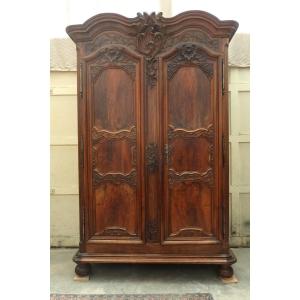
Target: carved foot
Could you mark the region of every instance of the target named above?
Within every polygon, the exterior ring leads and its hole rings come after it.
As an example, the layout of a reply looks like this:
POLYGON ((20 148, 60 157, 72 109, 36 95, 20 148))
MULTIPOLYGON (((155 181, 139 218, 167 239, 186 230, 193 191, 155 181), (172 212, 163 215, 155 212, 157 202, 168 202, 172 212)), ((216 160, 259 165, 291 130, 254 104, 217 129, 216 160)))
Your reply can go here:
POLYGON ((232 277, 234 273, 233 268, 229 265, 222 265, 219 267, 218 274, 219 276, 223 278, 228 278, 232 277))
POLYGON ((75 272, 78 276, 82 276, 81 277, 90 275, 91 269, 91 268, 90 264, 86 263, 79 263, 75 268, 75 272))

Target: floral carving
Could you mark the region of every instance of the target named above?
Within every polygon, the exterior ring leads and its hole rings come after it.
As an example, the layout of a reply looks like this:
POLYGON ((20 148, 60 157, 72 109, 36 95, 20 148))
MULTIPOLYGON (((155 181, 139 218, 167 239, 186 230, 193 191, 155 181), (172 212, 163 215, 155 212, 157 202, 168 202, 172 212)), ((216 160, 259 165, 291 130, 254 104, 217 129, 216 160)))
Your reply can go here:
POLYGON ((94 82, 102 72, 106 69, 113 66, 116 67, 116 66, 122 69, 130 75, 133 80, 135 77, 136 69, 135 64, 129 62, 135 62, 135 60, 126 53, 123 48, 119 47, 112 48, 106 48, 102 49, 98 55, 97 59, 90 67, 90 73, 94 82))
POLYGON ((157 144, 153 143, 150 143, 146 148, 146 161, 148 169, 150 172, 154 172, 158 167, 158 149, 157 144))
POLYGON ((211 38, 203 32, 202 32, 198 30, 190 30, 192 31, 187 31, 175 36, 171 37, 168 38, 165 43, 163 48, 166 49, 171 47, 179 43, 185 43, 189 42, 202 44, 216 51, 219 49, 219 40, 217 39, 213 39, 211 38))
POLYGON ((162 24, 161 20, 162 16, 161 12, 157 14, 153 12, 150 15, 146 13, 137 13, 138 21, 135 25, 137 33, 137 50, 146 56, 146 74, 150 87, 154 87, 157 80, 157 59, 155 56, 161 49, 163 47, 165 40, 165 25, 162 24))
POLYGON ((210 80, 213 75, 213 64, 209 62, 208 55, 195 44, 188 43, 184 44, 177 48, 178 49, 175 56, 171 60, 168 65, 168 79, 171 79, 180 67, 184 65, 195 65, 199 67, 206 75, 210 80))
POLYGON ((144 12, 143 14, 139 13, 137 15, 139 21, 135 24, 137 32, 137 49, 142 53, 152 58, 162 47, 164 42, 164 26, 161 22, 162 12, 158 13, 152 12, 150 15, 144 12))
POLYGON ((90 53, 104 46, 116 44, 123 45, 125 45, 133 49, 134 49, 136 45, 134 37, 126 36, 122 35, 121 33, 111 32, 105 32, 101 34, 93 41, 88 43, 87 42, 86 49, 88 53, 90 53))

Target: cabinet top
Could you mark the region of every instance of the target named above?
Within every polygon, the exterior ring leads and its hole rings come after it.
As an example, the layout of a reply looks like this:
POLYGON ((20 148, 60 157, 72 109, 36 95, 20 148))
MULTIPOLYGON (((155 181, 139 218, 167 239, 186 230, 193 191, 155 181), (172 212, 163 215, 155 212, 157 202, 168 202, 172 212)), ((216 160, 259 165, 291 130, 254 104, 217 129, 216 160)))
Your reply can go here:
POLYGON ((102 13, 92 17, 82 24, 78 25, 71 25, 66 28, 66 31, 71 38, 75 43, 92 41, 103 32, 112 31, 116 31, 131 36, 136 36, 149 33, 153 34, 169 36, 175 35, 187 29, 193 29, 201 31, 205 33, 212 38, 226 38, 231 39, 238 28, 238 22, 231 20, 220 20, 215 16, 205 11, 193 10, 181 13, 173 17, 167 18, 163 17, 162 12, 157 13, 153 12, 150 14, 144 12, 143 14, 139 13, 138 12, 136 18, 128 18, 119 14, 113 13, 102 13))

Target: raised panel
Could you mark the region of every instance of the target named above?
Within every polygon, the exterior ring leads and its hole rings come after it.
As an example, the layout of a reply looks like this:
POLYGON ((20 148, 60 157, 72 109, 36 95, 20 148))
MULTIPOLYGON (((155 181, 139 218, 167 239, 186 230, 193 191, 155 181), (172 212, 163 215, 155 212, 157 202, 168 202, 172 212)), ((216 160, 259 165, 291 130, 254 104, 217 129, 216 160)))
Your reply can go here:
POLYGON ((206 243, 217 242, 216 213, 217 201, 214 189, 216 185, 215 176, 215 149, 216 127, 214 120, 213 109, 215 105, 215 84, 217 65, 217 57, 210 56, 204 49, 193 43, 187 43, 177 47, 163 59, 164 81, 164 142, 167 146, 164 174, 164 204, 165 210, 164 237, 165 241, 175 243, 185 241, 200 243, 206 243))
POLYGON ((190 238, 195 239, 198 237, 208 237, 212 236, 212 207, 211 203, 212 199, 212 194, 210 188, 206 185, 193 182, 178 182, 173 184, 172 188, 169 193, 169 213, 168 225, 169 227, 168 232, 170 238, 181 238, 185 239, 190 238))
POLYGON ((91 146, 90 152, 91 192, 93 200, 90 209, 91 218, 90 231, 90 238, 104 241, 123 240, 142 240, 142 213, 141 208, 143 201, 143 183, 142 179, 143 169, 141 165, 141 153, 143 145, 143 127, 141 119, 143 115, 143 104, 141 96, 141 60, 139 56, 124 47, 111 47, 101 48, 91 54, 86 58, 87 64, 89 88, 88 93, 89 113, 91 124, 90 140, 91 146))
POLYGON ((135 120, 134 93, 134 88, 132 80, 128 74, 123 69, 117 68, 106 69, 101 72, 95 81, 93 88, 94 110, 94 125, 99 129, 105 129, 111 131, 115 131, 126 128, 134 124, 135 120))
POLYGON ((191 130, 203 127, 207 127, 211 122, 212 116, 211 112, 210 93, 210 81, 200 68, 193 66, 184 66, 180 67, 168 84, 169 106, 169 123, 175 127, 179 128, 183 128, 191 130))
POLYGON ((205 138, 199 137, 197 138, 191 137, 189 138, 174 138, 170 146, 170 159, 169 163, 171 168, 177 172, 192 171, 205 172, 210 166, 210 162, 212 154, 210 154, 210 144, 205 138))
POLYGON ((137 208, 137 202, 135 189, 131 186, 125 183, 116 184, 111 182, 105 182, 95 189, 96 226, 94 235, 104 238, 127 237, 133 237, 137 236, 137 218, 136 214, 137 208))
POLYGON ((93 147, 93 152, 95 168, 101 173, 115 172, 128 173, 134 168, 135 152, 135 146, 131 142, 124 138, 122 139, 105 139, 93 147))

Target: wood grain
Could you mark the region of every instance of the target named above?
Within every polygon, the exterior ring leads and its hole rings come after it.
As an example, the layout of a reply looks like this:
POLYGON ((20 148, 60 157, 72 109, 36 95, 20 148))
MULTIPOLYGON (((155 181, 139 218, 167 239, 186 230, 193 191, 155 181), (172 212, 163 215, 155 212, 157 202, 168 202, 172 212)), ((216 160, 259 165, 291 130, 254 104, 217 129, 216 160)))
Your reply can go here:
POLYGON ((227 46, 238 26, 235 21, 221 21, 211 14, 201 11, 188 11, 171 18, 163 18, 162 13, 138 14, 134 19, 111 13, 96 15, 81 25, 69 25, 66 30, 77 46, 78 64, 80 71, 78 75, 78 124, 79 146, 80 220, 81 227, 79 251, 74 258, 75 263, 83 266, 77 268, 78 273, 88 273, 88 263, 113 262, 160 263, 206 263, 223 265, 221 275, 225 277, 231 272, 230 265, 236 261, 228 246, 228 169, 227 46))

